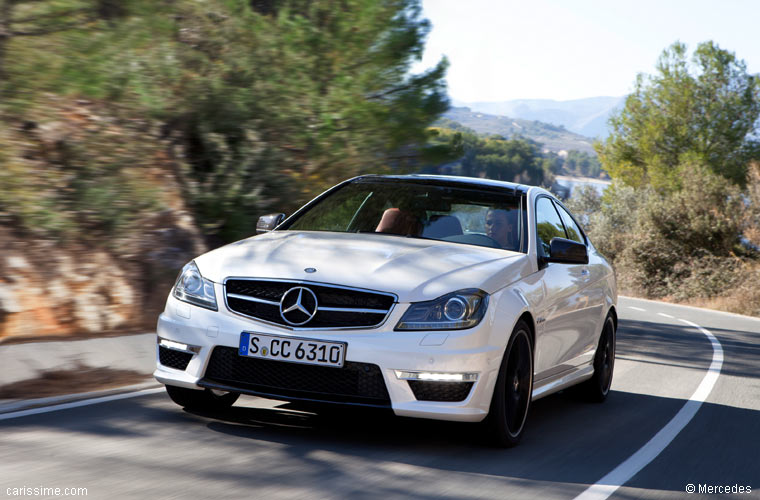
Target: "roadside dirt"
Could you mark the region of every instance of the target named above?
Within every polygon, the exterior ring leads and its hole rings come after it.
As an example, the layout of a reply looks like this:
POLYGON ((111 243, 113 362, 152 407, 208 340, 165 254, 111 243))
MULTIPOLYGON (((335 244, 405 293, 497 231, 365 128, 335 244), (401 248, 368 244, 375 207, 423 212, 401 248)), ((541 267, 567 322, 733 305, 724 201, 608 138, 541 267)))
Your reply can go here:
POLYGON ((143 383, 149 381, 152 377, 143 373, 129 370, 117 370, 106 368, 97 368, 81 365, 75 370, 54 370, 42 372, 39 377, 18 382, 11 384, 0 386, 0 399, 30 399, 95 391, 143 383))
POLYGON ((140 335, 152 332, 148 331, 135 331, 110 331, 91 333, 83 332, 68 334, 64 336, 58 335, 38 335, 20 336, 4 338, 0 338, 0 347, 7 345, 40 342, 50 342, 54 341, 58 342, 67 341, 84 340, 98 338, 107 338, 134 335, 140 335))

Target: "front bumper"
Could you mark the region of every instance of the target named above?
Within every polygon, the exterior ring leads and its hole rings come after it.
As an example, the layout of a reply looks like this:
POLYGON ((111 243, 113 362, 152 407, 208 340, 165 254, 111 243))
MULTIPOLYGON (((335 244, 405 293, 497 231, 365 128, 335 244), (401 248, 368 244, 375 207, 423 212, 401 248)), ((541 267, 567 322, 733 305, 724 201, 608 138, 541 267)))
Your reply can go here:
MULTIPOLYGON (((159 339, 171 341, 157 350, 157 368, 153 374, 160 383, 197 389, 204 387, 232 390, 276 399, 333 402, 374 406, 390 406, 396 415, 458 421, 480 421, 487 415, 506 340, 498 332, 510 331, 511 326, 494 325, 496 314, 487 314, 478 326, 466 330, 439 332, 398 332, 393 329, 408 305, 397 304, 383 325, 375 329, 346 330, 294 331, 235 315, 221 306, 218 312, 186 304, 170 296, 165 310, 159 318, 157 330, 159 339), (310 337, 321 340, 347 342, 346 362, 358 367, 375 364, 387 391, 387 399, 384 404, 360 399, 337 401, 321 397, 313 391, 268 391, 259 386, 245 386, 221 383, 206 376, 215 346, 237 349, 242 331, 265 333, 286 336, 310 337), (438 398, 437 393, 451 394, 456 382, 446 387, 447 382, 423 383, 407 380, 417 374, 468 374, 466 397, 460 401, 432 401, 420 399, 438 398)), ((335 368, 318 367, 322 370, 339 370, 335 368)), ((291 365, 295 363, 266 361, 291 365)), ((291 369, 283 377, 290 378, 291 369)), ((302 372, 295 366, 295 372, 302 372)))

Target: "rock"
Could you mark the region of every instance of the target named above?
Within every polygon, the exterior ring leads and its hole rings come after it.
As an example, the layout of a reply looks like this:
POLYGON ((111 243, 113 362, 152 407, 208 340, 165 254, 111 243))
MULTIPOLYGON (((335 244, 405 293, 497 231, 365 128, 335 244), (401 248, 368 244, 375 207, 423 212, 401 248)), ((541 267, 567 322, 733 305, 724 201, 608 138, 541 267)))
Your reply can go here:
POLYGON ((0 286, 0 318, 8 314, 23 312, 23 309, 16 299, 15 295, 10 287, 0 286))
POLYGON ((24 239, 0 226, 0 236, 8 250, 4 259, 0 260, 0 340, 11 337, 68 336, 96 336, 111 332, 129 333, 153 328, 178 271, 189 260, 206 249, 190 218, 170 210, 158 214, 147 223, 142 234, 133 242, 134 250, 129 259, 115 255, 105 249, 92 248, 79 245, 52 246, 47 242, 24 239))
POLYGON ((29 269, 29 263, 21 256, 12 255, 7 257, 7 266, 12 269, 29 269))

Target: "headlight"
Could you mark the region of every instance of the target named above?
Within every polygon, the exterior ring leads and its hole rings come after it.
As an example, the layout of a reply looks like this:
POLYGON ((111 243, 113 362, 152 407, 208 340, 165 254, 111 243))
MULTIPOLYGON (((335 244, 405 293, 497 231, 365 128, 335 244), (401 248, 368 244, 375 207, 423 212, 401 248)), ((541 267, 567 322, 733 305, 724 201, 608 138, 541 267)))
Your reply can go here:
POLYGON ((442 330, 471 328, 479 323, 485 314, 488 302, 488 294, 478 289, 467 289, 448 294, 431 301, 413 303, 405 313, 394 330, 442 330))
POLYGON ((173 294, 177 299, 202 307, 216 311, 218 310, 213 283, 202 277, 195 263, 191 261, 183 267, 173 289, 173 294))

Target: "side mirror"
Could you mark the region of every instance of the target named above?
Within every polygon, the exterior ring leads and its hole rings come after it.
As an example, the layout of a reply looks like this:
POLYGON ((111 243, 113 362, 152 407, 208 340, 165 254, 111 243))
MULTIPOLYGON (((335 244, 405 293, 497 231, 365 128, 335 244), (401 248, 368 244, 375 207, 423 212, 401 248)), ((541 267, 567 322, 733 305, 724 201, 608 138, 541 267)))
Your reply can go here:
POLYGON ((552 262, 570 264, 588 264, 589 260, 587 248, 584 244, 568 239, 555 237, 550 240, 550 253, 551 257, 547 258, 545 262, 552 262))
POLYGON ((268 232, 272 230, 282 222, 285 218, 285 213, 276 213, 274 214, 270 214, 264 215, 259 218, 257 223, 256 230, 257 234, 268 232))

